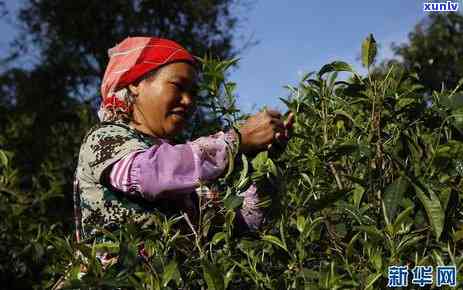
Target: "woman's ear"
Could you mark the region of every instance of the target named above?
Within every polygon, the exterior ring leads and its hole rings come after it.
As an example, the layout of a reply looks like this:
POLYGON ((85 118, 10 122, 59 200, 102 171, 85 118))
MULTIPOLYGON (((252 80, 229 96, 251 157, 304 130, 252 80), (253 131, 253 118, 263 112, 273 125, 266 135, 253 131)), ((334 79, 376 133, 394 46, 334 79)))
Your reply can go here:
POLYGON ((139 95, 139 89, 140 85, 139 84, 135 85, 134 84, 130 84, 128 87, 129 90, 132 95, 135 96, 135 97, 139 95))

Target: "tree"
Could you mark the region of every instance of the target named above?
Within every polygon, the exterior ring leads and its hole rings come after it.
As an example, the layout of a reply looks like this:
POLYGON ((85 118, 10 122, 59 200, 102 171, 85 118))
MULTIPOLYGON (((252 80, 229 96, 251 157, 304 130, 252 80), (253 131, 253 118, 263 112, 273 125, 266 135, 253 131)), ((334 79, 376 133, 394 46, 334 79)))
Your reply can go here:
POLYGON ((463 76, 463 60, 461 57, 463 54, 463 15, 456 13, 450 13, 446 14, 432 14, 417 25, 414 30, 409 35, 409 42, 398 46, 393 45, 393 49, 396 55, 401 57, 406 68, 410 70, 416 71, 422 82, 428 90, 441 90, 443 86, 446 88, 454 88, 463 76))
POLYGON ((193 0, 181 1, 115 0, 110 2, 94 0, 90 1, 26 0, 18 12, 20 34, 12 44, 10 55, 3 60, 10 66, 0 74, 0 134, 1 148, 12 151, 14 164, 21 172, 21 188, 28 191, 39 188, 54 189, 57 196, 66 196, 65 207, 54 207, 53 213, 60 208, 70 217, 71 185, 81 139, 90 126, 96 122, 94 111, 99 102, 99 85, 107 60, 107 50, 130 35, 152 35, 174 39, 201 57, 206 52, 221 58, 230 58, 238 52, 233 46, 234 30, 238 18, 231 13, 232 6, 244 3, 231 0, 193 0), (17 63, 27 64, 22 66, 17 63))

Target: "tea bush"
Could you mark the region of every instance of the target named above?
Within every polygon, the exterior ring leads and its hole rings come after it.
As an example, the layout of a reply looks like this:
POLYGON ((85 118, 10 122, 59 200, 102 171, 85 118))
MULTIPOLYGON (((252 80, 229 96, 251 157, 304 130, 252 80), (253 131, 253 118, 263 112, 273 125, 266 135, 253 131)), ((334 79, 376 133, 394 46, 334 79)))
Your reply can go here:
MULTIPOLYGON (((35 193, 18 193, 17 172, 10 168, 8 153, 0 151, 2 170, 0 184, 1 243, 0 250, 2 284, 10 283, 11 288, 51 288, 59 278, 63 288, 102 289, 124 288, 145 289, 386 289, 389 266, 394 265, 456 265, 458 273, 458 284, 462 283, 461 271, 463 267, 463 212, 461 204, 463 196, 463 95, 460 86, 448 91, 426 93, 415 75, 396 65, 380 73, 372 68, 377 46, 370 35, 362 44, 362 61, 369 73, 361 77, 349 64, 338 61, 323 66, 319 71, 306 75, 297 86, 288 86, 289 96, 282 101, 297 115, 292 136, 286 147, 276 146, 255 156, 239 156, 224 177, 209 187, 220 192, 222 206, 218 209, 202 202, 199 225, 190 225, 184 216, 153 216, 153 223, 147 227, 129 223, 116 232, 104 232, 107 243, 87 241, 76 243, 71 234, 63 231, 59 223, 49 224, 45 217, 55 193, 38 188, 35 193), (267 208, 266 224, 256 233, 238 231, 234 226, 235 210, 243 202, 239 194, 252 181, 256 182, 263 195, 269 197, 261 203, 267 208), (104 248, 118 252, 118 259, 103 266, 96 256, 96 251, 104 248), (144 260, 137 255, 142 242, 149 258, 144 260), (180 224, 186 224, 188 230, 180 230, 180 224)), ((226 71, 235 61, 223 62, 205 58, 200 93, 229 101, 215 104, 218 115, 225 115, 232 125, 237 125, 243 117, 236 109, 234 102, 234 84, 225 80, 226 71)))

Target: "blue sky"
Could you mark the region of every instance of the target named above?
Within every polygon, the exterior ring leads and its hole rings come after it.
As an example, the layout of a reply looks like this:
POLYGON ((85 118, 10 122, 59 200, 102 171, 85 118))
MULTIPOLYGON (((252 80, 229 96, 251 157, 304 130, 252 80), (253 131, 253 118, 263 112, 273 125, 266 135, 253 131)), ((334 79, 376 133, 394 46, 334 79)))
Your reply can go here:
MULTIPOLYGON (((336 60, 345 60, 362 72, 359 60, 361 42, 369 33, 373 33, 377 41, 381 45, 379 59, 392 56, 390 46, 392 42, 399 43, 406 42, 408 34, 418 22, 427 15, 423 10, 423 0, 389 0, 385 1, 359 0, 352 1, 338 0, 257 0, 250 10, 236 11, 247 19, 240 23, 237 35, 251 36, 259 43, 243 51, 240 57, 239 67, 231 72, 230 79, 237 83, 238 103, 243 110, 248 112, 266 105, 284 110, 284 106, 278 98, 289 95, 283 86, 289 84, 295 85, 304 73, 317 70, 324 64, 336 60)), ((14 35, 14 30, 4 21, 0 21, 0 32, 3 37, 0 41, 0 53, 4 52, 8 43, 14 35)), ((6 0, 6 5, 11 8, 17 7, 20 1, 6 0)), ((235 44, 239 47, 243 45, 243 41, 238 39, 235 44)))
POLYGON ((373 33, 380 47, 379 59, 393 56, 390 47, 392 42, 401 43, 406 41, 408 34, 417 23, 426 16, 423 10, 423 0, 396 0, 378 1, 366 0, 344 1, 311 0, 265 1, 260 0, 247 15, 248 20, 239 30, 245 34, 252 34, 260 43, 241 54, 240 67, 231 74, 231 79, 237 82, 240 106, 245 110, 251 110, 253 103, 259 107, 265 105, 276 107, 283 110, 284 106, 278 98, 288 96, 287 90, 282 87, 288 84, 297 84, 303 73, 318 70, 323 64, 336 60, 345 60, 361 71, 361 65, 359 61, 361 42, 369 33, 373 33))

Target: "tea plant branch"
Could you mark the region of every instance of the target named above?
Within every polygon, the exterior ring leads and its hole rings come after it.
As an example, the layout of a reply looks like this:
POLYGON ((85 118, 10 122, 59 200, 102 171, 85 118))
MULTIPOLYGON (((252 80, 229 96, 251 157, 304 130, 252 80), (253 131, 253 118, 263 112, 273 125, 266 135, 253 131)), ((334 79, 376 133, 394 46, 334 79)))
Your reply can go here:
POLYGON ((461 80, 460 83, 456 86, 454 90, 452 90, 452 91, 448 97, 451 98, 449 97, 453 97, 453 95, 460 89, 463 84, 463 83, 461 80))
POLYGON ((328 161, 329 167, 330 169, 335 178, 337 185, 339 190, 343 190, 343 188, 344 188, 340 178, 336 169, 331 160, 329 163, 328 161))
MULTIPOLYGON (((327 110, 328 110, 327 106, 326 101, 328 94, 326 85, 326 81, 320 78, 321 86, 321 91, 320 95, 321 101, 322 116, 323 140, 325 147, 328 143, 328 133, 327 129, 328 123, 328 114, 327 110)), ((329 167, 331 172, 335 178, 338 189, 341 190, 344 188, 343 186, 340 178, 335 167, 331 161, 329 161, 328 164, 329 167)))
POLYGON ((198 249, 200 254, 200 258, 201 258, 205 255, 204 254, 201 247, 200 246, 200 238, 191 221, 188 216, 188 214, 184 212, 183 215, 183 216, 186 221, 188 225, 192 231, 195 237, 195 244, 198 249))
POLYGON ((153 267, 149 262, 148 260, 144 259, 143 261, 144 263, 147 267, 150 272, 155 277, 159 280, 160 280, 159 274, 156 271, 153 267))

